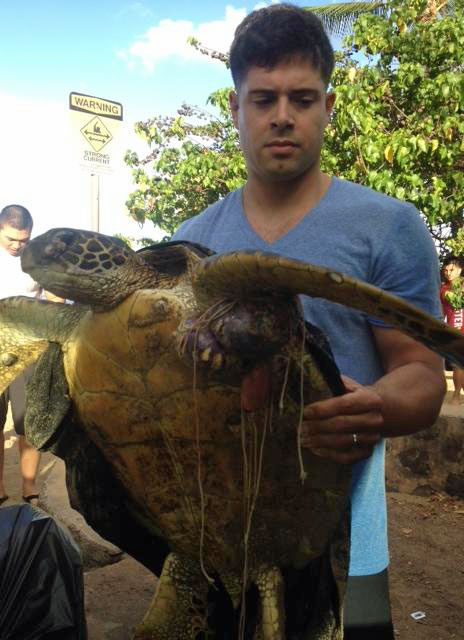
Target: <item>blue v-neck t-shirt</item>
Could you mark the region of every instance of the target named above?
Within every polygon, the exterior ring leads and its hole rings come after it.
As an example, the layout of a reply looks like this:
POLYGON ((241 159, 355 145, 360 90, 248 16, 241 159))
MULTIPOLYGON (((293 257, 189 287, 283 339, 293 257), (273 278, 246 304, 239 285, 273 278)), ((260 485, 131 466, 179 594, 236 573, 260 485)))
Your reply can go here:
MULTIPOLYGON (((234 191, 195 217, 183 223, 172 240, 187 240, 201 244, 219 253, 242 249, 272 252, 325 267, 348 274, 399 296, 440 318, 438 258, 432 239, 416 208, 362 186, 333 177, 330 185, 322 199, 287 233, 271 244, 263 240, 250 226, 243 208, 242 189, 234 191)), ((386 505, 384 474, 385 444, 383 440, 377 444, 371 457, 354 465, 351 498, 352 519, 351 532, 350 575, 367 575, 381 572, 388 564, 386 505)), ((320 328, 328 338, 340 371, 365 385, 374 383, 384 373, 370 325, 383 326, 382 322, 341 305, 321 299, 302 296, 305 318, 320 328)))

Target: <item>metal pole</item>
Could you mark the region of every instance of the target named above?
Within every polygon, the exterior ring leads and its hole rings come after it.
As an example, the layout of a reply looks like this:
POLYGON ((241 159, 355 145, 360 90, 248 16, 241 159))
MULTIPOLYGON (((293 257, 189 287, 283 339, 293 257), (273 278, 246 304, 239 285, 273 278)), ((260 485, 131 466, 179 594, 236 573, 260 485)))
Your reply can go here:
POLYGON ((100 198, 99 179, 99 175, 91 173, 91 230, 94 231, 99 232, 100 220, 100 198))

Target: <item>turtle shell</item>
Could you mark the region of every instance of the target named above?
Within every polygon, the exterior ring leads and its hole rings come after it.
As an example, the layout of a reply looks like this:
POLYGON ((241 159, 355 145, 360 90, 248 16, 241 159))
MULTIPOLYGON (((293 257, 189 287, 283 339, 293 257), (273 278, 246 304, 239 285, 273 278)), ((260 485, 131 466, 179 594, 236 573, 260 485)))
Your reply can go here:
MULTIPOLYGON (((175 287, 168 290, 137 290, 113 310, 85 315, 63 348, 65 373, 77 420, 108 462, 122 486, 129 493, 141 520, 149 521, 175 551, 193 559, 202 559, 211 572, 221 575, 241 575, 246 555, 250 572, 263 565, 301 566, 323 553, 344 512, 350 480, 350 469, 298 449, 297 434, 302 403, 328 396, 333 393, 308 350, 302 354, 301 336, 294 335, 273 358, 273 362, 285 361, 285 366, 275 367, 273 389, 283 397, 281 411, 263 408, 248 415, 241 411, 241 388, 237 377, 193 366, 191 360, 179 353, 180 329, 191 309, 185 302, 185 289, 181 296, 175 287), (300 390, 301 366, 305 377, 302 398, 300 390), (302 465, 307 476, 303 484, 300 478, 302 465)), ((334 362, 312 345, 320 358, 325 359, 333 386, 341 388, 334 362)), ((308 333, 304 342, 312 342, 308 333)))

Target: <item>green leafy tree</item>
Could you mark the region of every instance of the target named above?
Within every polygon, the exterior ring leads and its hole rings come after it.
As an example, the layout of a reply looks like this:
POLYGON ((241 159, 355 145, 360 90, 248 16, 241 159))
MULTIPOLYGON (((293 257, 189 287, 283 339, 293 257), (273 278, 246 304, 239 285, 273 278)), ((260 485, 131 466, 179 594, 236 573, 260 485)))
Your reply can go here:
MULTIPOLYGON (((352 35, 347 38, 344 50, 339 53, 332 83, 337 95, 333 118, 327 129, 321 164, 327 172, 371 187, 394 197, 412 202, 423 214, 442 252, 454 242, 463 248, 456 253, 464 253, 464 232, 457 233, 463 226, 464 194, 464 27, 463 0, 453 2, 454 15, 438 14, 438 5, 431 13, 431 0, 390 0, 385 3, 388 10, 382 16, 364 12, 354 23, 352 35)), ((130 151, 125 161, 132 166, 137 187, 127 203, 131 216, 143 223, 147 218, 171 234, 183 220, 195 214, 245 181, 246 174, 236 132, 229 114, 226 89, 212 95, 209 102, 219 110, 219 116, 209 115, 197 108, 183 106, 175 118, 157 118, 137 125, 137 131, 149 142, 150 154, 143 160, 130 151)))
POLYGON ((364 14, 354 24, 353 35, 347 38, 345 50, 339 55, 333 81, 337 95, 336 112, 327 132, 326 143, 323 153, 323 165, 329 172, 366 185, 397 198, 412 202, 423 213, 430 230, 444 252, 448 233, 454 237, 463 224, 464 196, 464 78, 463 71, 464 49, 464 29, 463 2, 455 2, 455 15, 432 20, 426 19, 429 6, 427 0, 391 0, 388 4, 389 11, 386 17, 364 14), (355 61, 354 52, 361 52, 368 59, 366 64, 355 61))
POLYGON ((450 283, 450 287, 444 294, 444 296, 450 304, 454 310, 461 310, 464 306, 464 282, 462 277, 458 277, 450 283))
POLYGON ((134 152, 128 151, 125 157, 126 163, 134 169, 133 176, 138 189, 130 195, 126 204, 132 217, 141 223, 148 219, 165 231, 169 237, 174 232, 181 222, 199 212, 226 194, 242 185, 246 178, 245 163, 239 147, 238 136, 229 112, 228 101, 229 88, 213 93, 207 101, 219 112, 216 116, 196 107, 185 105, 179 110, 176 117, 156 117, 146 122, 136 123, 136 132, 146 140, 151 150, 148 156, 141 159, 134 152))

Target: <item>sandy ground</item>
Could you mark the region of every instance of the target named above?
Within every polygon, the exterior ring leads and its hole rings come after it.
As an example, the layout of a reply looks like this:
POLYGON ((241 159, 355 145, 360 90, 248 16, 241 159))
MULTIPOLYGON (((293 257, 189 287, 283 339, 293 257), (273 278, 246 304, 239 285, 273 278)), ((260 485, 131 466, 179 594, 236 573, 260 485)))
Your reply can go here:
MULTIPOLYGON (((464 502, 440 495, 424 498, 402 494, 388 494, 391 559, 390 573, 391 581, 391 596, 396 638, 400 640, 464 640, 463 618, 464 568, 464 502), (417 622, 410 615, 419 611, 425 613, 425 617, 417 622)), ((119 563, 88 572, 85 577, 89 640, 129 640, 133 627, 142 617, 151 599, 155 586, 153 576, 135 561, 127 557, 119 563)))
MULTIPOLYGON (((464 640, 463 604, 464 584, 464 502, 444 495, 437 494, 426 498, 391 492, 388 497, 391 562, 390 572, 392 604, 396 635, 399 640, 464 640), (415 621, 410 614, 420 611, 426 614, 421 620, 415 621)), ((85 576, 86 606, 89 640, 129 640, 134 625, 141 620, 154 592, 156 581, 150 573, 132 559, 125 556, 121 562, 87 572, 85 576)), ((6 432, 7 440, 5 479, 10 499, 6 505, 21 501, 16 438, 10 427, 6 432)), ((41 464, 40 484, 50 461, 50 456, 44 455, 41 464)))

